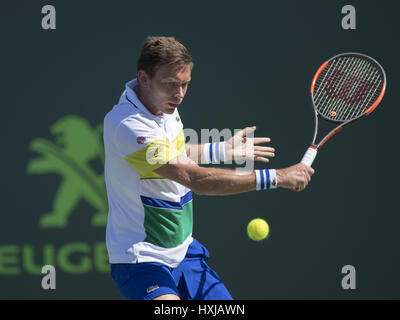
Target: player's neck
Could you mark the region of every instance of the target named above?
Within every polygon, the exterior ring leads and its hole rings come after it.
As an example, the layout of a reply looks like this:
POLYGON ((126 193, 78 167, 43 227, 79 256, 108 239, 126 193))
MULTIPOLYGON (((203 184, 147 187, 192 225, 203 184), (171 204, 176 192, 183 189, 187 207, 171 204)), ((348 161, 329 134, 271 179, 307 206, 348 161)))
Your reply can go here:
POLYGON ((146 95, 140 89, 140 85, 139 85, 135 87, 134 90, 139 100, 151 114, 158 116, 162 116, 164 114, 160 111, 150 103, 150 100, 146 98, 146 95))

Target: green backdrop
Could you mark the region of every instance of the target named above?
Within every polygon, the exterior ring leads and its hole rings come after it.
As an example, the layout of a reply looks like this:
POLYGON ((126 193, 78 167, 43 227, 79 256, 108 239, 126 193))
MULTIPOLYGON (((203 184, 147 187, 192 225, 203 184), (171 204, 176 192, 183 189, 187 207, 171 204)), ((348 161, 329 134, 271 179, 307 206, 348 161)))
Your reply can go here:
POLYGON ((399 117, 398 3, 394 1, 350 1, 357 11, 357 29, 344 31, 341 26, 341 9, 347 1, 93 1, 25 1, 2 3, 0 24, 2 49, 0 53, 1 73, 2 136, 1 176, 2 212, 0 239, 0 299, 120 299, 108 272, 107 255, 104 247, 107 206, 104 196, 101 126, 105 114, 117 102, 126 82, 135 77, 137 60, 142 43, 148 35, 173 35, 188 47, 196 61, 190 88, 179 110, 185 126, 199 131, 203 128, 236 129, 251 125, 257 125, 257 136, 270 136, 277 155, 270 163, 271 168, 285 167, 299 161, 311 140, 313 123, 309 92, 312 77, 319 65, 329 57, 345 51, 361 52, 376 58, 387 71, 388 87, 382 105, 367 119, 346 128, 322 149, 314 165, 316 172, 309 187, 301 193, 279 190, 222 197, 194 196, 194 236, 208 248, 211 254, 209 265, 215 269, 236 299, 400 299, 399 217, 396 204, 399 174, 395 166, 399 142, 395 119, 399 117), (255 217, 265 218, 270 225, 271 232, 268 240, 258 243, 250 241, 246 234, 246 224, 255 217), (40 268, 45 264, 55 264, 57 272, 56 290, 42 290, 40 268), (50 3, 56 7, 57 30, 41 29, 41 7, 50 3), (343 290, 341 268, 352 264, 356 270, 356 290, 343 290))

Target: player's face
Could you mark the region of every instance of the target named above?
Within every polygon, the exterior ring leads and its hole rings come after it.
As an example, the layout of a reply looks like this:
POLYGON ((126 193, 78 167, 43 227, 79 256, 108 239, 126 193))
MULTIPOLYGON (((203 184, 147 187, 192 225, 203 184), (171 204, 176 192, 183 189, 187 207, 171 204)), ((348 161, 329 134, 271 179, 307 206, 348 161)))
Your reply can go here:
POLYGON ((172 114, 182 101, 187 91, 188 85, 191 79, 191 66, 180 67, 164 65, 159 68, 151 79, 149 79, 148 91, 149 103, 152 105, 152 109, 163 113, 172 114))

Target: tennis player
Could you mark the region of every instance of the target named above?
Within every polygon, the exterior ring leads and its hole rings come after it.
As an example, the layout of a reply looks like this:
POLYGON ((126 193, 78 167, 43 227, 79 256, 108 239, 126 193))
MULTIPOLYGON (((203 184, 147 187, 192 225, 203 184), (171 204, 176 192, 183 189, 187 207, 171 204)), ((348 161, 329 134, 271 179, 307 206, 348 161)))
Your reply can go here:
POLYGON ((192 192, 201 195, 224 195, 276 188, 305 189, 314 170, 300 163, 284 169, 257 170, 245 173, 233 170, 199 166, 197 162, 218 164, 238 154, 251 159, 266 162, 274 155, 274 148, 257 145, 270 141, 270 138, 250 138, 256 127, 245 128, 227 141, 197 145, 186 145, 182 121, 177 110, 187 91, 193 67, 193 60, 187 49, 173 37, 148 37, 139 57, 137 77, 128 83, 118 103, 106 116, 104 121, 105 175, 109 206, 106 241, 111 267, 111 275, 124 299, 165 299, 228 300, 233 299, 218 275, 206 264, 209 254, 206 248, 193 238, 192 192))

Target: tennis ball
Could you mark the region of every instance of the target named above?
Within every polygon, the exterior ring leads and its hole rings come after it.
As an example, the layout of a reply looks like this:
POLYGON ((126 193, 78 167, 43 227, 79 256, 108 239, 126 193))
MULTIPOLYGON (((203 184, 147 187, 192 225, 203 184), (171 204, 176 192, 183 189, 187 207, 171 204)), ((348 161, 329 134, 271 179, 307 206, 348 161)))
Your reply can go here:
POLYGON ((263 219, 259 218, 257 218, 250 221, 247 227, 247 231, 248 235, 251 239, 255 241, 259 241, 263 240, 268 236, 269 232, 269 226, 267 222, 263 219))

